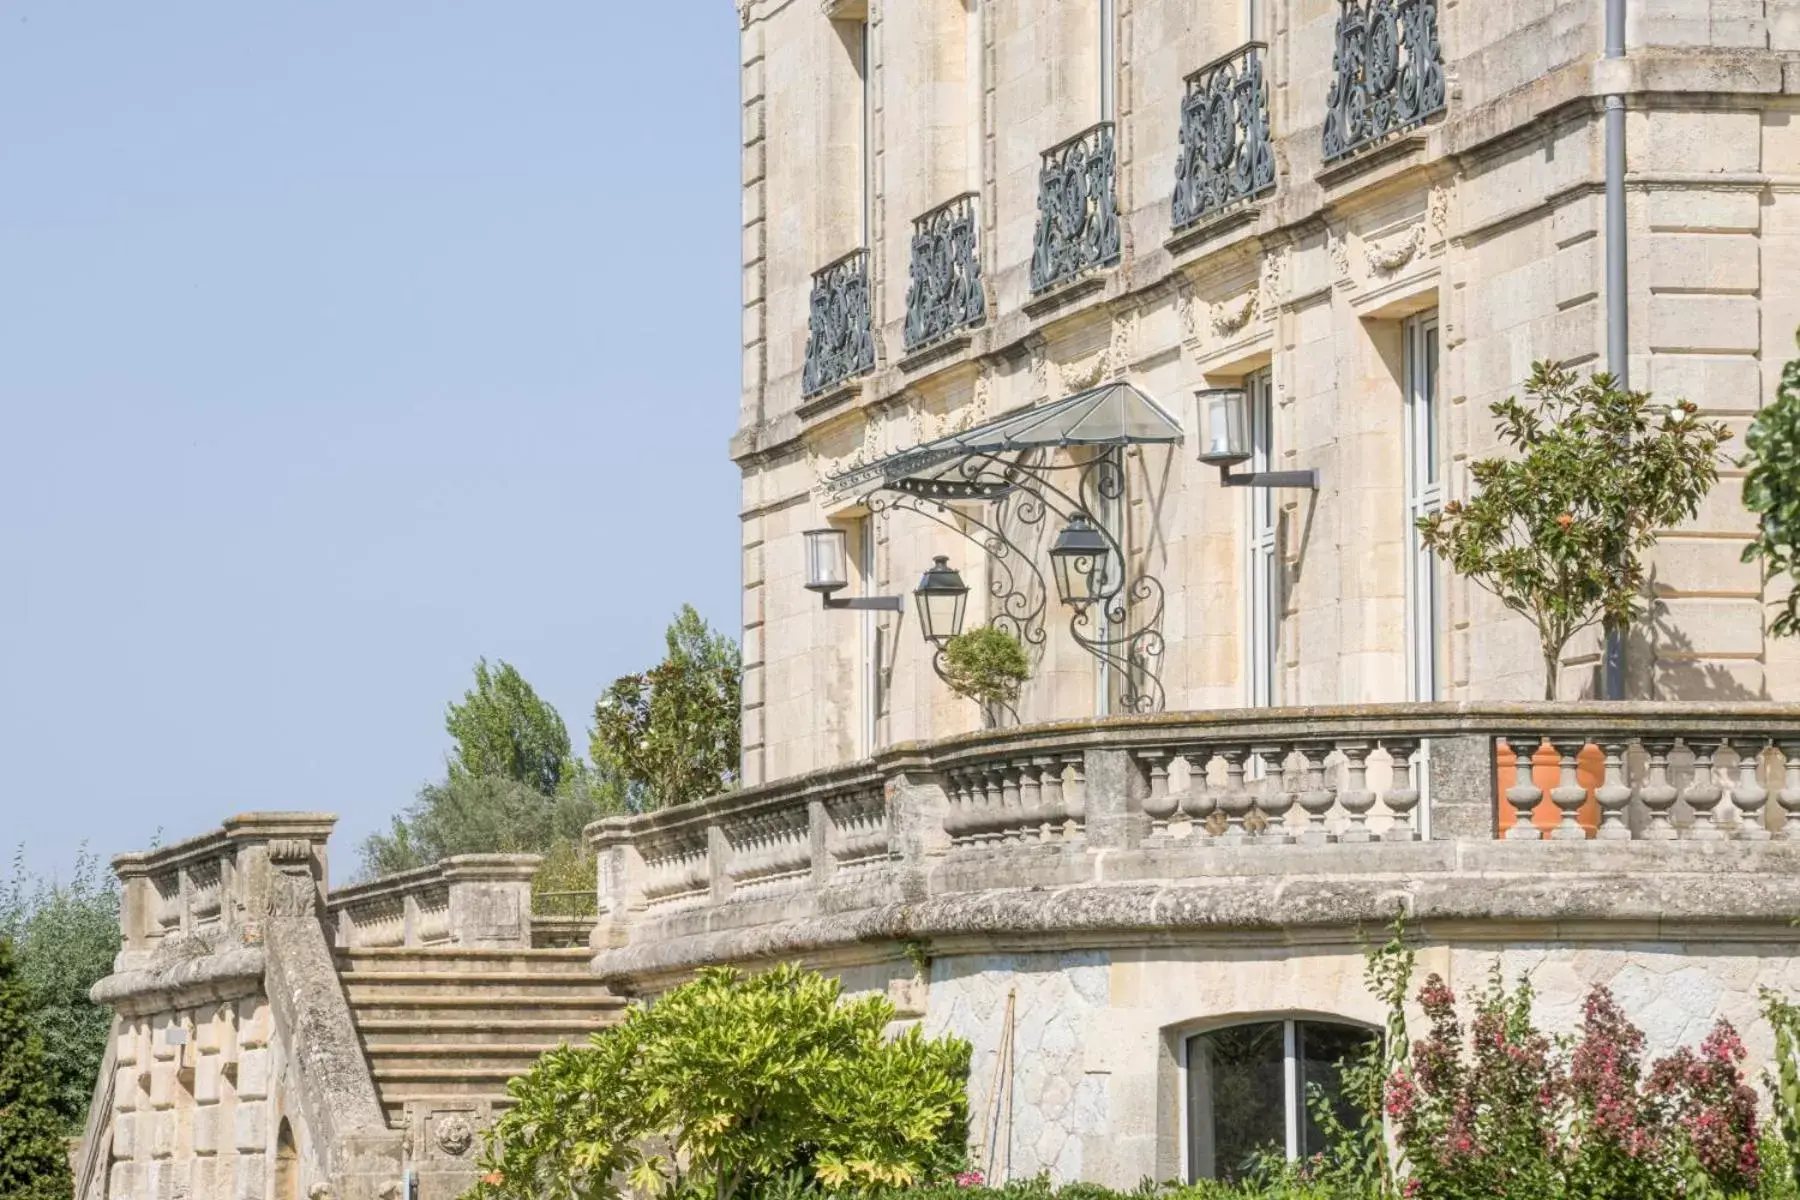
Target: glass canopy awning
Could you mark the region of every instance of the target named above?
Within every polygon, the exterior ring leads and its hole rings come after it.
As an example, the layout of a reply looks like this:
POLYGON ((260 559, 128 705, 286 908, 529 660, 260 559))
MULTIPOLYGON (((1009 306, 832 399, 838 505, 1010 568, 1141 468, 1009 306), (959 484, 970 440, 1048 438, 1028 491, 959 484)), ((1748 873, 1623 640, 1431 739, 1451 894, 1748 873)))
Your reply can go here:
POLYGON ((1147 395, 1129 383, 1114 381, 1048 404, 1016 412, 979 426, 901 451, 826 479, 827 488, 838 495, 873 488, 923 484, 940 480, 947 464, 1043 449, 1077 447, 1113 447, 1137 444, 1175 444, 1184 440, 1179 422, 1147 395))

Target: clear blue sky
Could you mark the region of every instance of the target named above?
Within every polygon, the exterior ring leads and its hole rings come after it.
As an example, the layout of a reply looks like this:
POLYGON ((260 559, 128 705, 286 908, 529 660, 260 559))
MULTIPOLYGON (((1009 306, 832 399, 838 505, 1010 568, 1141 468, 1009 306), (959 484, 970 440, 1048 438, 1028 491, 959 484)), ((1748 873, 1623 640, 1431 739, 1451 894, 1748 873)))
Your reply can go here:
POLYGON ((391 0, 276 5, 227 0, 9 0, 0 6, 0 849, 22 842, 32 870, 64 871, 84 839, 104 854, 200 832, 231 811, 309 807, 340 813, 334 876, 347 877, 355 845, 444 769, 443 706, 464 691, 476 657, 511 660, 562 713, 579 748, 601 687, 660 656, 662 627, 684 599, 734 634, 738 620, 737 473, 725 455, 739 400, 737 20, 727 0, 391 0))

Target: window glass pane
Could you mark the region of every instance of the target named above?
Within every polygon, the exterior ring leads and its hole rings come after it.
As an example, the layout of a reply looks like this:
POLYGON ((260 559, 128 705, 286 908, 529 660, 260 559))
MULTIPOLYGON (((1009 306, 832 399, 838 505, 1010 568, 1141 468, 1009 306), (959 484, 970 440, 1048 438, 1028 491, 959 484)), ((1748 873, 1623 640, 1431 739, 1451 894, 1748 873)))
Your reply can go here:
POLYGON ((1431 323, 1422 330, 1424 342, 1423 368, 1425 376, 1421 383, 1421 395, 1423 402, 1423 419, 1420 423, 1420 435, 1424 438, 1425 482, 1436 483, 1440 478, 1438 411, 1438 363, 1439 351, 1437 326, 1431 323))
POLYGON ((1197 1036, 1189 1042, 1190 1112, 1193 1118, 1191 1162, 1197 1178, 1241 1179, 1263 1154, 1284 1155, 1286 1143, 1284 1022, 1269 1022, 1232 1027, 1197 1036))
POLYGON ((1339 1063, 1363 1052, 1377 1037, 1372 1031, 1357 1027, 1314 1022, 1296 1022, 1296 1068, 1299 1078, 1296 1101, 1302 1108, 1299 1154, 1304 1159, 1327 1148, 1327 1140, 1315 1117, 1312 1096, 1316 1088, 1346 1128, 1353 1128, 1357 1117, 1355 1106, 1344 1098, 1339 1063))

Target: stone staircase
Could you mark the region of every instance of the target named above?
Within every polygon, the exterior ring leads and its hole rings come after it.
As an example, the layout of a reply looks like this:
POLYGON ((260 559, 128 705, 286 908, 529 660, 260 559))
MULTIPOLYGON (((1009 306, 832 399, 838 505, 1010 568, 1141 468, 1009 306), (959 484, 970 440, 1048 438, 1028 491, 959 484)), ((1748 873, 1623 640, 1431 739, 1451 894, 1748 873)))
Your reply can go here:
POLYGON ((590 971, 591 952, 585 949, 485 949, 436 947, 424 948, 339 949, 337 967, 383 1110, 392 1127, 405 1125, 409 1107, 421 1114, 440 1109, 487 1113, 507 1106, 507 1081, 527 1071, 544 1051, 562 1043, 576 1043, 619 1019, 625 1003, 600 984, 590 971))

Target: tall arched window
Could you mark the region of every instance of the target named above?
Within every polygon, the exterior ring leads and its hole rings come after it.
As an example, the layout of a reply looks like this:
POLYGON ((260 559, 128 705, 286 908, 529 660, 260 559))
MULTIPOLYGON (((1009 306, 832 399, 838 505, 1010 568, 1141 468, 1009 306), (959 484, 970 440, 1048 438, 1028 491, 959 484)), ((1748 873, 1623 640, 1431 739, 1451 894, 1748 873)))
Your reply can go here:
POLYGON ((1315 1087, 1339 1110, 1340 1119, 1353 1127, 1356 1115, 1343 1103, 1340 1064, 1368 1048, 1380 1034, 1364 1026, 1309 1019, 1281 1019, 1234 1024, 1185 1038, 1188 1179, 1241 1179, 1262 1157, 1305 1158, 1325 1148, 1323 1135, 1306 1100, 1315 1087))

